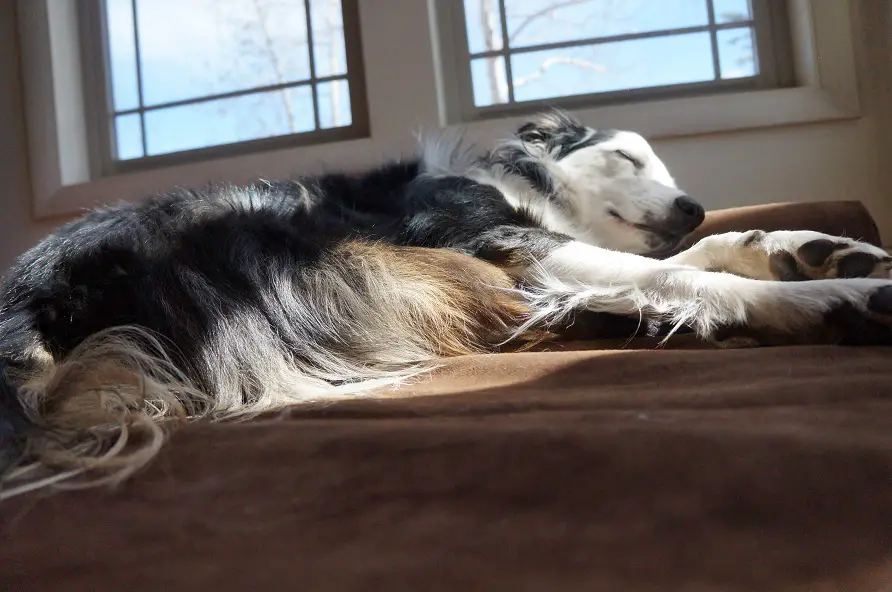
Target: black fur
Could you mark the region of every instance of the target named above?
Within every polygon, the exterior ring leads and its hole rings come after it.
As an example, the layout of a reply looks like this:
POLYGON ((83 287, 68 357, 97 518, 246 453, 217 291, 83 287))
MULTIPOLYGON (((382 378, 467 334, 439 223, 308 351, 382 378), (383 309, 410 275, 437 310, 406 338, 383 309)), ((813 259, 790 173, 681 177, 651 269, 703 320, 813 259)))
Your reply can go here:
MULTIPOLYGON (((268 286, 283 275, 296 286, 320 264, 320 259, 340 242, 359 239, 414 246, 449 248, 501 264, 539 257, 570 238, 543 230, 529 214, 512 209, 497 190, 462 177, 423 176, 419 162, 393 164, 360 176, 334 175, 296 181, 259 183, 250 188, 214 187, 203 191, 179 190, 137 203, 95 211, 59 229, 21 257, 4 278, 0 293, 0 363, 27 371, 34 365, 28 353, 42 346, 58 360, 93 333, 122 324, 146 327, 170 344, 175 363, 194 374, 197 383, 205 387, 210 380, 189 364, 208 340, 218 319, 250 312, 265 319, 262 330, 280 340, 298 360, 306 341, 336 347, 335 329, 296 332, 292 326, 295 312, 271 307, 268 286)), ((23 418, 11 381, 0 384, 0 438, 8 440, 22 429, 23 418)))
POLYGON ((615 130, 598 130, 594 132, 560 111, 554 111, 524 125, 518 131, 518 137, 522 142, 539 143, 545 147, 546 151, 554 154, 556 159, 561 159, 580 149, 594 145, 609 139, 615 135, 615 130))
POLYGON ((504 145, 490 155, 489 159, 492 164, 501 165, 524 178, 543 195, 550 199, 556 205, 562 205, 562 199, 547 171, 540 161, 529 157, 524 144, 538 145, 544 151, 557 160, 563 159, 576 151, 608 140, 616 134, 615 130, 593 130, 582 125, 561 111, 553 111, 521 126, 516 135, 521 145, 511 143, 504 145))

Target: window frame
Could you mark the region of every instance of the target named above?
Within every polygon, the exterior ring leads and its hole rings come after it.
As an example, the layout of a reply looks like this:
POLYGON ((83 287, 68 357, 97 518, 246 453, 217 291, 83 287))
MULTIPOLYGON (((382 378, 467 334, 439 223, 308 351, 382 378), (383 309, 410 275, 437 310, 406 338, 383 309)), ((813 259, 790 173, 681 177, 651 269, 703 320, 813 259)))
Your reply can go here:
MULTIPOLYGON (((455 61, 443 57, 436 2, 454 0, 380 0, 358 3, 369 128, 366 137, 328 143, 286 147, 110 175, 97 175, 91 161, 76 9, 77 0, 18 0, 17 9, 34 218, 67 217, 94 206, 139 198, 177 186, 201 186, 210 182, 242 183, 257 178, 286 178, 293 175, 364 169, 390 159, 417 154, 416 130, 453 127, 446 108, 455 86, 448 69, 455 61)), ((787 0, 794 60, 795 84, 791 87, 578 108, 570 112, 590 124, 635 130, 651 140, 827 121, 853 120, 861 117, 855 57, 855 34, 852 29, 858 0, 787 0)), ((460 125, 467 139, 485 146, 513 131, 525 118, 518 113, 503 118, 482 120, 460 125)))
MULTIPOLYGON (((715 23, 713 0, 707 2, 709 21, 707 25, 681 28, 655 35, 647 33, 575 40, 567 43, 567 47, 578 47, 610 42, 685 34, 691 32, 709 32, 713 46, 717 45, 716 31, 751 26, 754 31, 759 63, 759 74, 754 77, 735 79, 721 79, 699 82, 603 92, 598 92, 518 102, 513 101, 513 93, 509 87, 509 102, 479 107, 475 105, 470 63, 486 54, 502 58, 506 65, 506 77, 512 77, 508 65, 512 55, 538 51, 543 46, 560 44, 556 42, 512 49, 503 41, 502 49, 470 54, 464 2, 443 0, 436 3, 441 29, 441 55, 454 57, 448 74, 457 83, 457 91, 446 98, 446 110, 448 122, 456 124, 529 113, 553 106, 570 109, 685 97, 699 96, 787 87, 793 84, 792 56, 790 51, 789 34, 781 35, 787 21, 785 3, 769 0, 750 0, 752 13, 751 25, 715 23)), ((508 0, 498 0, 499 16, 503 38, 507 30, 504 20, 504 11, 508 0)), ((718 73, 718 49, 714 47, 713 58, 714 67, 718 73)))
MULTIPOLYGON (((91 155, 91 175, 96 176, 111 175, 268 150, 341 141, 362 137, 368 135, 368 114, 365 102, 365 90, 357 0, 340 0, 344 30, 346 74, 330 77, 316 77, 314 65, 310 63, 310 78, 298 82, 236 91, 238 96, 246 96, 253 92, 305 86, 312 89, 314 105, 314 118, 318 127, 318 101, 316 86, 330 78, 348 81, 352 123, 348 126, 313 130, 255 139, 123 160, 116 159, 115 109, 113 105, 110 56, 105 4, 106 0, 82 0, 78 5, 79 37, 85 83, 84 88, 91 155)), ((138 113, 146 110, 141 97, 138 113)), ((146 134, 145 121, 142 117, 142 134, 146 134)), ((310 8, 307 2, 306 11, 309 20, 310 8)), ((313 60, 313 51, 309 50, 309 58, 313 60)), ((208 95, 207 100, 215 100, 215 96, 208 95)))

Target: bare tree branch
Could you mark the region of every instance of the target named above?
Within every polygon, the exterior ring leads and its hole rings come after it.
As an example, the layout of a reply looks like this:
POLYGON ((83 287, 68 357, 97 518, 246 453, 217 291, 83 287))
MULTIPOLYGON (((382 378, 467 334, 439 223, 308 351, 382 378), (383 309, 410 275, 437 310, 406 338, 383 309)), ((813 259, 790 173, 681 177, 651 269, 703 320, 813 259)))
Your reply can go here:
POLYGON ((607 67, 583 59, 564 57, 555 57, 544 60, 537 70, 533 74, 513 80, 515 89, 540 79, 545 75, 550 68, 558 64, 565 65, 570 65, 592 70, 603 73, 607 71, 607 67))
MULTIPOLYGON (((484 38, 484 43, 486 50, 496 50, 494 21, 496 20, 496 10, 494 4, 495 0, 480 0, 481 15, 480 15, 484 38)), ((507 102, 507 83, 497 70, 497 62, 495 58, 486 58, 487 72, 489 78, 491 97, 494 103, 502 103, 507 102)))
MULTIPOLYGON (((331 0, 326 0, 325 23, 327 28, 327 32, 330 37, 329 50, 329 66, 332 74, 338 70, 339 61, 334 41, 336 32, 343 29, 337 26, 337 14, 340 9, 340 2, 335 2, 331 0)), ((331 94, 332 122, 334 127, 340 127, 342 123, 340 110, 341 104, 341 88, 338 82, 330 82, 331 94)))
POLYGON ((558 9, 589 2, 591 0, 564 0, 556 2, 545 8, 526 16, 511 35, 508 41, 509 45, 517 38, 522 31, 538 19, 541 18, 558 9))
MULTIPOLYGON (((273 46, 271 34, 268 28, 266 16, 262 4, 262 0, 253 0, 253 4, 257 13, 261 31, 263 36, 265 47, 274 70, 277 82, 281 84, 286 82, 278 57, 273 46)), ((296 131, 296 126, 293 105, 288 92, 283 90, 279 93, 282 98, 283 104, 285 108, 289 124, 289 128, 292 132, 296 131)))

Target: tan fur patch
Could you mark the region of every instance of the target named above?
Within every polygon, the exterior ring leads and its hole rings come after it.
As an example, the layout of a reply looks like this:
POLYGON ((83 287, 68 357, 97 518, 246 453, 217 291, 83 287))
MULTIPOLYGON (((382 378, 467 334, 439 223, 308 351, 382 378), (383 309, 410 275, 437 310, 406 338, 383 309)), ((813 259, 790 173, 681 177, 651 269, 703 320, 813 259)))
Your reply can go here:
MULTIPOLYGON (((360 242, 349 242, 341 246, 340 251, 350 262, 363 270, 374 298, 380 299, 380 305, 387 308, 394 324, 400 325, 403 330, 421 337, 436 357, 463 355, 488 350, 507 339, 530 312, 526 304, 514 291, 515 282, 503 269, 470 256, 450 250, 395 246, 360 242)), ((533 339, 532 334, 523 339, 533 339)))

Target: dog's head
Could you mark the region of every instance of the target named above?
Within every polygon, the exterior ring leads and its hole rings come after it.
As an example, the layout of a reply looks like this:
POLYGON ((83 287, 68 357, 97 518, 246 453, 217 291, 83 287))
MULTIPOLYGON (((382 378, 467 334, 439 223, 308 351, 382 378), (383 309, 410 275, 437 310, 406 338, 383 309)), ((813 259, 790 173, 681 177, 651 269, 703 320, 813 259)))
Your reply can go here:
POLYGON ((677 187, 666 167, 643 137, 633 132, 596 130, 583 125, 561 112, 552 112, 538 117, 522 126, 512 141, 507 142, 503 148, 515 152, 515 169, 528 178, 548 203, 556 228, 580 240, 611 249, 643 254, 654 254, 669 251, 702 223, 705 209, 677 187))

